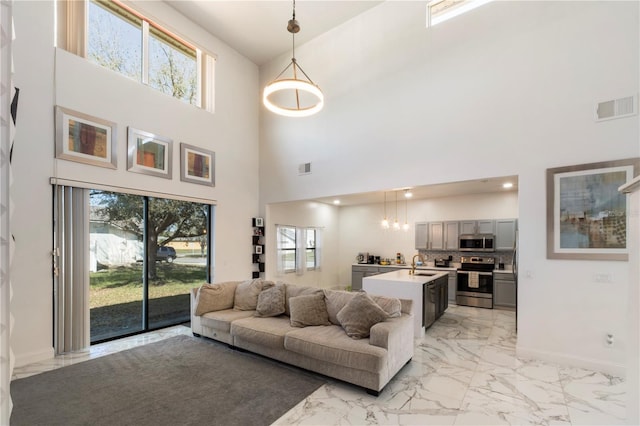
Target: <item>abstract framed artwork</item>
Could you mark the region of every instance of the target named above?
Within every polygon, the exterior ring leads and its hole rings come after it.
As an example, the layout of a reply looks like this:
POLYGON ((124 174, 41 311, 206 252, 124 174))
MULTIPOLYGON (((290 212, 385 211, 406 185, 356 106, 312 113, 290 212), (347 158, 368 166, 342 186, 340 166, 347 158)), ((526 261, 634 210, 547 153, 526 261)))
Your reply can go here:
POLYGON ((180 168, 181 176, 181 180, 187 182, 210 186, 215 186, 215 152, 187 144, 181 142, 181 151, 180 158, 181 164, 180 168))
POLYGON ((130 127, 128 129, 128 146, 127 169, 132 172, 144 174, 170 179, 172 178, 172 149, 173 141, 168 138, 130 127))
POLYGON ((55 106, 56 135, 56 158, 78 162, 113 169, 117 169, 117 152, 116 148, 117 136, 117 127, 116 123, 58 106, 55 106))
POLYGON ((619 192, 618 188, 635 177, 640 170, 640 157, 621 160, 547 169, 546 183, 547 187, 547 259, 618 260, 628 260, 627 229, 629 208, 626 195, 619 192))

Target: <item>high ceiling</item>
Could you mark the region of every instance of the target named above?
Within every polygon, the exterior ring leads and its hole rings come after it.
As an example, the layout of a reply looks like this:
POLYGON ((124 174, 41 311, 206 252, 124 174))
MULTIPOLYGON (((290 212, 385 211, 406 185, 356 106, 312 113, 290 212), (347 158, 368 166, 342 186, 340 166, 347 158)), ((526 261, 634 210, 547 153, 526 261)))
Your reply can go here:
MULTIPOLYGON (((292 36, 286 29, 288 21, 292 18, 293 1, 276 1, 266 0, 258 1, 228 0, 224 1, 212 0, 168 0, 168 4, 181 13, 258 65, 262 64, 292 49, 292 36)), ((333 0, 297 0, 295 6, 296 14, 301 30, 296 36, 296 45, 302 44, 343 23, 372 7, 378 5, 382 1, 358 0, 337 1, 333 0)))
MULTIPOLYGON (((291 51, 292 45, 291 35, 286 28, 288 20, 292 18, 293 2, 286 0, 166 0, 172 7, 256 64, 261 65, 276 57, 291 51)), ((296 45, 302 44, 344 23, 367 10, 380 4, 383 0, 295 0, 296 17, 302 29, 296 36, 296 45)), ((517 191, 518 176, 488 178, 480 180, 415 187, 411 188, 413 199, 422 199, 506 191, 517 191), (513 182, 513 187, 509 189, 502 188, 502 184, 507 181, 513 182)), ((393 197, 393 191, 406 188, 390 188, 374 192, 355 194, 343 194, 314 200, 325 203, 332 203, 334 199, 339 199, 342 205, 353 205, 377 203, 382 202, 385 191, 388 197, 393 197)))

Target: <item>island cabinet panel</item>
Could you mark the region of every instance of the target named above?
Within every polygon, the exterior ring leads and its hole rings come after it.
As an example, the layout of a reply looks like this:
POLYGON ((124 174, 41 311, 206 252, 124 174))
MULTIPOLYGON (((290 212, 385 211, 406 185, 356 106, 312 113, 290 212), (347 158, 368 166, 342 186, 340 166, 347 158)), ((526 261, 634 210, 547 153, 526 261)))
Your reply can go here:
POLYGON ((449 271, 448 284, 448 299, 449 301, 454 303, 456 302, 457 280, 457 272, 455 271, 451 271, 450 273, 449 271))
POLYGON ((516 308, 516 287, 514 278, 512 272, 502 273, 494 272, 494 291, 493 295, 494 299, 494 307, 516 308))
POLYGON ((499 219, 495 221, 496 225, 495 250, 513 250, 515 245, 516 238, 517 224, 517 219, 499 219))

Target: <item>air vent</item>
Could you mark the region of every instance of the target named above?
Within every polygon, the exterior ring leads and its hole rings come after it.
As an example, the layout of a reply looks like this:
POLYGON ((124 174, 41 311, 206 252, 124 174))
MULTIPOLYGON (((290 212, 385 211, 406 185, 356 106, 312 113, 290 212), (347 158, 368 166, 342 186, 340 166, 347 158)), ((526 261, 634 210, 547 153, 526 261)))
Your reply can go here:
POLYGON ((596 113, 596 121, 601 121, 625 117, 637 114, 638 104, 638 99, 637 95, 627 97, 598 103, 596 113))
POLYGON ((311 172, 311 163, 303 163, 299 165, 298 169, 298 173, 299 175, 303 175, 310 174, 311 172))

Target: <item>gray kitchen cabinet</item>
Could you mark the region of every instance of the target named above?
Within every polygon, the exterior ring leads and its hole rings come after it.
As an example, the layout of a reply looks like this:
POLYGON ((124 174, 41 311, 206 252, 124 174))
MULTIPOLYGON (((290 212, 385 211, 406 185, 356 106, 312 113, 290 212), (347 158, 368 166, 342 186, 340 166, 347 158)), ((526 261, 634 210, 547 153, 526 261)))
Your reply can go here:
POLYGON ((496 227, 495 250, 513 250, 515 245, 517 225, 517 219, 497 219, 495 221, 496 227))
POLYGON ((466 220, 460 222, 460 234, 495 234, 495 220, 466 220))
POLYGON ((456 221, 440 221, 436 222, 427 222, 427 250, 458 250, 458 229, 459 223, 456 221))
POLYGON ((428 241, 428 222, 415 222, 415 250, 426 250, 428 241))
POLYGON ((444 250, 444 245, 445 231, 444 222, 428 222, 428 250, 444 250))
POLYGON ((494 300, 494 307, 499 307, 516 308, 516 287, 514 278, 512 273, 502 273, 494 272, 494 292, 493 296, 494 300))
POLYGON ((458 250, 459 244, 459 221, 449 221, 444 223, 444 229, 445 233, 444 244, 444 250, 458 250))
POLYGON ((376 275, 380 273, 389 272, 394 269, 388 268, 379 268, 375 265, 360 265, 356 266, 352 266, 352 274, 351 291, 358 291, 362 290, 362 281, 364 277, 376 275))

